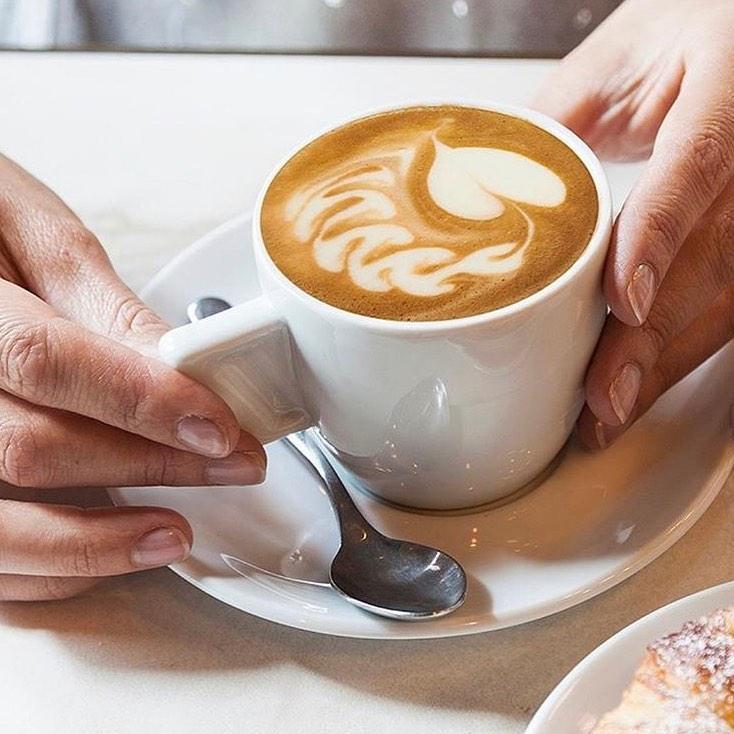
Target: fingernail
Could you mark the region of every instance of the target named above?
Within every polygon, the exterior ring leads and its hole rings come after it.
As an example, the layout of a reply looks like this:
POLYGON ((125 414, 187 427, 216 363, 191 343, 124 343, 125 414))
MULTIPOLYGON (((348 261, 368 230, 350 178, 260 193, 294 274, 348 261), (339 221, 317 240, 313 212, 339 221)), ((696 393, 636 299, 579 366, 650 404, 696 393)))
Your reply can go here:
POLYGON ((631 307, 639 324, 642 324, 646 319, 652 306, 656 288, 655 283, 655 274, 651 266, 645 263, 638 265, 631 278, 627 288, 627 295, 631 307))
POLYGON ((198 453, 210 456, 221 456, 229 451, 229 444, 223 432, 210 420, 193 415, 185 417, 178 422, 176 433, 176 437, 179 442, 198 453))
POLYGON ((261 455, 255 452, 245 452, 241 453, 235 453, 225 458, 210 462, 206 470, 206 479, 210 484, 219 485, 247 485, 258 484, 264 481, 266 467, 261 455))
POLYGON ((131 557, 134 564, 141 567, 155 567, 164 566, 184 559, 190 551, 189 541, 177 528, 163 527, 150 531, 139 538, 132 551, 131 557))
POLYGON ((620 423, 624 424, 627 420, 636 402, 639 393, 641 381, 641 371, 639 367, 632 363, 626 363, 620 370, 615 378, 612 382, 609 389, 609 398, 613 409, 620 423))
POLYGON ((600 449, 605 449, 608 445, 608 441, 605 433, 605 429, 604 425, 601 421, 597 420, 595 423, 595 436, 600 449))

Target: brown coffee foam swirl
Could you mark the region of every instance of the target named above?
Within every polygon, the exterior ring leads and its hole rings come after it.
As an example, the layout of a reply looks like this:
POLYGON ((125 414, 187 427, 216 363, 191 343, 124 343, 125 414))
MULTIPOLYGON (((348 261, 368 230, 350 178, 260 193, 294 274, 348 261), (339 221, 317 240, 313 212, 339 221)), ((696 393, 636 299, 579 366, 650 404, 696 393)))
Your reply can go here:
MULTIPOLYGON (((529 123, 505 115, 460 107, 412 108, 366 118, 321 137, 292 158, 274 179, 263 202, 262 227, 266 247, 279 267, 296 284, 319 299, 348 310, 383 318, 410 320, 455 318, 489 310, 518 300, 553 280, 576 259, 587 243, 596 221, 597 203, 593 181, 575 154, 557 139, 529 123), (472 151, 497 148, 500 162, 509 155, 526 157, 562 175, 565 194, 547 206, 518 203, 507 197, 493 196, 499 207, 476 190, 480 207, 489 207, 489 220, 457 216, 438 205, 429 190, 428 178, 439 151, 472 151)), ((464 206, 462 198, 443 204, 449 209, 464 206)), ((455 193, 455 185, 445 189, 455 193)))

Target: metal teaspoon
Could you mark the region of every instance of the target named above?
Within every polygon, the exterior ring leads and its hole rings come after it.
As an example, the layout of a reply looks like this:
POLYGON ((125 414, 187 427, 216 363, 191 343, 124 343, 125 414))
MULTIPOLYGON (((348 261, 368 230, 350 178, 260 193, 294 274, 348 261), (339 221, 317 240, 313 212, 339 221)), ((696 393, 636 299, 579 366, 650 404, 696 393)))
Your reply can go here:
MULTIPOLYGON (((467 583, 465 572, 457 561, 442 551, 416 543, 390 538, 376 530, 360 512, 325 454, 310 431, 302 431, 286 437, 287 443, 321 480, 339 522, 341 545, 332 562, 329 575, 332 587, 351 603, 374 614, 394 619, 415 620, 440 617, 457 609, 465 600, 467 583)), ((208 297, 197 300, 188 306, 187 315, 192 322, 230 308, 230 304, 221 299, 208 297)))

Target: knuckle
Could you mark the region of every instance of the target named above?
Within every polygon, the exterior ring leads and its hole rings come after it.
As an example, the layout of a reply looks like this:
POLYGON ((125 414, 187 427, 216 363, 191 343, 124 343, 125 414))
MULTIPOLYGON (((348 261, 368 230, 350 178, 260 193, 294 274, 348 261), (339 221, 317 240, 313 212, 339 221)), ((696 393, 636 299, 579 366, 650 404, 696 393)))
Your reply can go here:
POLYGON ((734 160, 734 153, 732 149, 732 144, 726 132, 727 122, 720 117, 712 117, 705 124, 701 130, 692 135, 689 141, 691 156, 696 173, 700 176, 704 189, 704 194, 708 197, 716 195, 721 186, 721 182, 730 174, 734 160))
POLYGON ((734 279, 734 208, 728 208, 719 214, 712 225, 710 246, 713 254, 713 261, 711 265, 715 274, 722 281, 722 285, 731 283, 734 279))
POLYGON ((105 421, 134 433, 139 432, 140 427, 150 423, 151 415, 155 415, 155 410, 165 407, 161 394, 161 389, 155 378, 155 366, 144 359, 132 350, 126 352, 118 352, 102 360, 103 363, 99 371, 99 381, 105 385, 105 389, 98 395, 97 410, 104 410, 107 416, 105 421))
POLYGON ((100 563, 98 555, 93 543, 86 540, 77 541, 75 551, 72 556, 72 568, 74 576, 92 577, 100 575, 100 563))
POLYGON ((172 417, 171 405, 196 406, 202 403, 202 386, 197 382, 184 378, 177 372, 160 367, 137 356, 134 360, 118 367, 113 378, 116 386, 115 393, 115 409, 122 427, 134 433, 138 433, 155 422, 159 427, 172 417))
POLYGON ((169 484, 171 478, 175 473, 175 463, 172 459, 170 452, 164 450, 160 451, 155 447, 151 447, 144 459, 143 480, 146 485, 164 485, 169 484))
POLYGON ((97 237, 80 222, 73 220, 69 220, 58 224, 57 236, 59 244, 54 254, 57 267, 66 275, 71 276, 79 274, 88 264, 97 262, 101 259, 106 258, 104 251, 97 237))
MULTIPOLYGON (((66 540, 59 549, 59 562, 64 570, 63 576, 82 577, 93 577, 102 576, 102 562, 94 538, 87 533, 70 533, 66 540)), ((79 514, 84 511, 78 510, 79 514)))
POLYGON ((646 234, 653 244, 654 249, 668 258, 673 258, 677 250, 683 235, 681 224, 672 205, 651 205, 645 212, 644 217, 646 234))
POLYGON ((50 322, 39 322, 6 335, 0 346, 0 365, 8 387, 12 392, 16 392, 33 401, 42 402, 47 398, 52 387, 56 367, 53 346, 53 328, 50 322))
POLYGON ((663 351, 671 333, 671 320, 661 312, 657 312, 654 319, 649 319, 638 327, 648 343, 653 353, 657 355, 663 351))
POLYGON ((730 260, 734 260, 734 204, 721 211, 717 217, 714 225, 715 229, 714 233, 714 237, 717 243, 721 244, 720 250, 727 254, 730 260))
POLYGON ((46 464, 39 434, 29 426, 21 426, 7 425, 0 428, 0 471, 4 480, 17 487, 41 487, 48 486, 50 477, 46 464))
POLYGON ((201 483, 206 484, 205 475, 206 463, 201 457, 157 444, 151 443, 140 459, 139 482, 147 486, 176 486, 201 483))
POLYGON ((153 399, 153 393, 148 375, 140 374, 136 369, 123 368, 120 376, 120 381, 124 388, 117 391, 116 400, 116 409, 123 425, 126 429, 134 431, 147 423, 150 410, 150 404, 153 399))
POLYGON ((708 177, 719 178, 730 170, 732 162, 732 146, 725 132, 728 122, 718 117, 713 117, 705 123, 702 129, 691 137, 690 144, 697 165, 703 174, 708 177))
POLYGON ((115 334, 124 333, 129 331, 140 334, 145 334, 158 327, 160 322, 147 306, 139 301, 136 297, 131 294, 127 296, 118 297, 112 305, 112 314, 110 328, 111 333, 115 334))
POLYGON ((206 478, 206 464, 200 457, 165 447, 156 446, 151 449, 146 467, 144 480, 147 485, 170 486, 177 486, 193 484, 205 485, 209 483, 206 478))

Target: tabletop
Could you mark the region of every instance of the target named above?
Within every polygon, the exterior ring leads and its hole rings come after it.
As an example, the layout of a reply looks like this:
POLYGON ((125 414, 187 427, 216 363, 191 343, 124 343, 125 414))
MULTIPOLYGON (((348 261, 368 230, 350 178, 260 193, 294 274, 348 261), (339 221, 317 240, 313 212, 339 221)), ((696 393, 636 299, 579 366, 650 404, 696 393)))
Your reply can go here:
MULTIPOLYGON (((190 586, 166 569, 109 580, 87 595, 66 602, 0 605, 0 731, 11 733, 248 732, 255 734, 353 734, 400 731, 406 734, 514 734, 522 732, 537 707, 568 670, 599 643, 630 622, 673 599, 732 578, 734 574, 734 483, 730 480, 706 514, 680 542, 636 576, 589 602, 552 617, 503 631, 447 640, 386 642, 328 638, 275 625, 227 607, 190 586)), ((311 131, 374 105, 420 99, 525 101, 550 68, 552 62, 449 59, 116 55, 0 53, 0 148, 58 191, 102 240, 122 277, 138 290, 157 269, 199 235, 251 206, 260 182, 278 158, 311 131)), ((630 185, 637 169, 609 169, 619 191, 630 185)))

